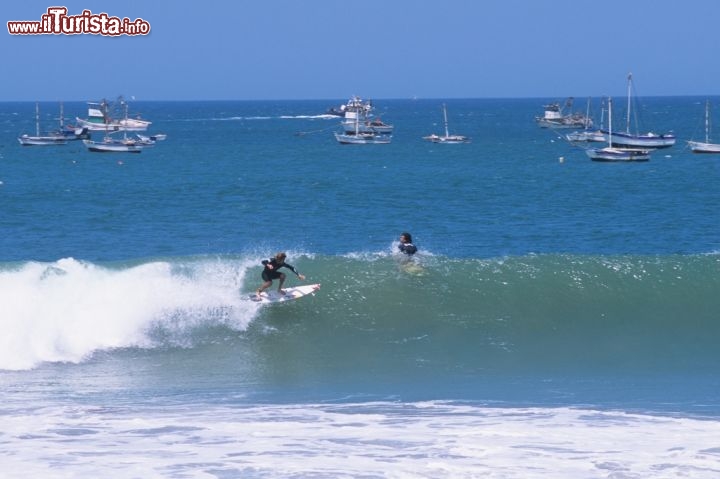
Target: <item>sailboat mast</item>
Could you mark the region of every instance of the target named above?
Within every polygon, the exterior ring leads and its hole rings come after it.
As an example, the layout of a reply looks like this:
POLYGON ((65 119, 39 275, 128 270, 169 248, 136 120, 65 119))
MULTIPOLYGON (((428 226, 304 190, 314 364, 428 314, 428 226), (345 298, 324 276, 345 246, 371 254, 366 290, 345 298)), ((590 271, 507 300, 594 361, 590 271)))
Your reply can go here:
POLYGON ((627 102, 627 108, 626 129, 626 133, 630 134, 631 104, 631 93, 632 77, 632 73, 628 73, 628 79, 627 102))
POLYGON ((446 138, 449 137, 448 121, 447 118, 446 104, 443 104, 444 119, 445 135, 446 138))
POLYGON ((36 121, 36 137, 39 137, 40 135, 39 124, 39 118, 40 120, 39 113, 39 105, 37 101, 36 104, 36 109, 35 107, 36 113, 35 117, 36 121))
POLYGON ((608 126, 609 124, 608 132, 609 132, 608 136, 609 148, 612 148, 612 98, 608 96, 608 126))
POLYGON ((705 143, 709 143, 709 100, 706 100, 705 117, 705 143))
POLYGON ((588 97, 586 111, 586 115, 584 121, 585 130, 587 130, 589 129, 589 125, 590 105, 590 101, 591 101, 590 97, 588 97))

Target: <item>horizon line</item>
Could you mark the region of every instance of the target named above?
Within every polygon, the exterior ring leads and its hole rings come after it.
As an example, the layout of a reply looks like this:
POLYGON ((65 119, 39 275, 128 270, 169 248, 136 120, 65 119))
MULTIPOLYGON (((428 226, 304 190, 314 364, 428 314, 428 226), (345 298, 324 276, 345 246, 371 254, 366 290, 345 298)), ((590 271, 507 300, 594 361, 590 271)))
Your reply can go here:
MULTIPOLYGON (((368 100, 413 101, 486 100, 516 100, 525 99, 530 100, 565 99, 572 98, 576 99, 620 97, 625 95, 569 95, 564 97, 550 96, 522 96, 512 97, 508 96, 488 97, 421 97, 417 96, 405 97, 363 97, 368 100)), ((238 98, 213 99, 203 98, 171 99, 133 99, 129 102, 143 102, 156 101, 177 102, 196 101, 219 102, 245 101, 250 102, 287 101, 345 101, 341 98, 266 98, 260 99, 238 98)), ((95 102, 99 100, 77 99, 0 99, 0 103, 52 102, 95 102)), ((645 95, 641 98, 703 98, 720 96, 719 94, 685 94, 663 95, 645 95)))

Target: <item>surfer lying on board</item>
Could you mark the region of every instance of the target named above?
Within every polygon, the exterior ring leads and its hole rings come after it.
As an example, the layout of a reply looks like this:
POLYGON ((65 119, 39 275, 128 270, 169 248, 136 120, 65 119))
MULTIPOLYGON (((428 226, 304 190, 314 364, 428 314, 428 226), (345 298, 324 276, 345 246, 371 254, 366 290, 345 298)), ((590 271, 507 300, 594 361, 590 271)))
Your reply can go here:
POLYGON ((399 242, 398 249, 403 253, 409 255, 414 255, 417 251, 417 247, 412 243, 412 239, 411 234, 407 232, 402 232, 399 238, 399 242))
POLYGON ((286 255, 284 252, 279 252, 272 258, 268 260, 261 260, 264 267, 262 274, 262 278, 265 282, 257 290, 258 297, 263 291, 271 286, 274 279, 279 279, 278 291, 280 294, 284 294, 282 287, 286 278, 285 274, 278 271, 279 269, 284 267, 289 269, 297 275, 299 279, 304 280, 306 277, 299 273, 292 265, 285 263, 286 255))

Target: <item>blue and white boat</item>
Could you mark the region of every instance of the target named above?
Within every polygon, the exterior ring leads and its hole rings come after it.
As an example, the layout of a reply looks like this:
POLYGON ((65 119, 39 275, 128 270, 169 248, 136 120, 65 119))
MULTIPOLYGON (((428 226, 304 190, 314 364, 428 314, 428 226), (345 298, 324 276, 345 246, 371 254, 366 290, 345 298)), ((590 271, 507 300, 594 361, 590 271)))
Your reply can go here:
POLYGON ((626 121, 626 132, 614 132, 602 130, 612 144, 622 147, 648 149, 657 149, 670 147, 674 145, 676 141, 676 137, 673 133, 657 134, 650 132, 643 134, 631 132, 631 119, 632 103, 631 99, 632 89, 632 72, 628 76, 627 110, 626 121))

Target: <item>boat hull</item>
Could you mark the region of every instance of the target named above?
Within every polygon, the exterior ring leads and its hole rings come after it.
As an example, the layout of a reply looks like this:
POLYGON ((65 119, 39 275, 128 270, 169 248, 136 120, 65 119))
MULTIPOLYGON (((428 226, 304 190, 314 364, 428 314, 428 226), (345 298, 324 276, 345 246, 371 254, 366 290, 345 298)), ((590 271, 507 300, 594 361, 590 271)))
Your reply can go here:
POLYGON ((451 144, 470 143, 470 138, 460 135, 452 135, 444 136, 434 135, 430 135, 422 138, 433 143, 444 144, 451 144))
POLYGON ((150 121, 132 119, 113 121, 109 122, 109 123, 93 121, 76 118, 78 125, 83 128, 86 128, 91 131, 117 131, 121 130, 128 131, 145 131, 151 123, 150 121))
POLYGON ((574 120, 565 118, 557 120, 552 119, 540 118, 536 118, 539 127, 543 128, 562 129, 572 129, 585 128, 586 126, 587 120, 574 120))
POLYGON ((129 143, 121 141, 105 141, 99 142, 91 140, 83 140, 83 142, 89 151, 94 152, 99 152, 103 153, 110 152, 117 152, 140 153, 146 145, 135 143, 129 143))
POLYGON ((371 133, 347 134, 335 133, 336 140, 341 144, 387 144, 391 142, 391 137, 386 135, 378 135, 371 133))
POLYGON ((605 136, 602 132, 598 131, 591 131, 585 130, 583 131, 574 132, 566 135, 567 140, 571 142, 606 142, 607 140, 605 136))
POLYGON ((672 147, 676 141, 675 135, 669 134, 657 135, 653 134, 639 135, 635 135, 624 133, 613 132, 611 136, 608 131, 603 130, 606 140, 615 146, 627 148, 658 149, 672 147))
POLYGON ((699 153, 720 154, 720 144, 708 143, 702 142, 688 141, 688 145, 693 153, 699 153))
POLYGON ((23 135, 17 138, 21 145, 26 146, 41 146, 64 145, 67 143, 66 139, 62 136, 35 136, 23 135))
MULTIPOLYGON (((382 123, 364 122, 357 122, 357 130, 361 133, 374 133, 388 135, 393 133, 394 126, 382 123)), ((346 119, 341 124, 344 132, 349 134, 356 132, 356 121, 353 119, 346 119)))
POLYGON ((636 162, 649 161, 650 155, 648 150, 626 149, 605 147, 607 148, 591 149, 587 149, 586 153, 591 160, 602 162, 636 162))

